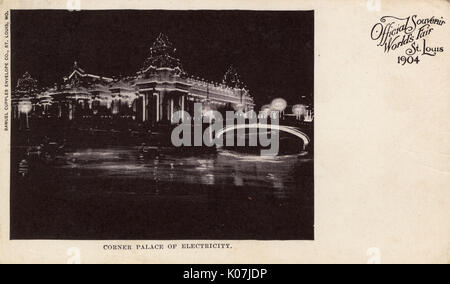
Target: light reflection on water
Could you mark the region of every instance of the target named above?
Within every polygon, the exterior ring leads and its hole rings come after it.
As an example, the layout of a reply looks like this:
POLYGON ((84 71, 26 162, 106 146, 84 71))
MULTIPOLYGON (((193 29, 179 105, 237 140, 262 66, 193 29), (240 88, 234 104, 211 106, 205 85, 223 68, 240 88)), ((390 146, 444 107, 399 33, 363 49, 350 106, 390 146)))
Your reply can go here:
POLYGON ((145 157, 135 148, 110 148, 106 149, 86 149, 64 154, 63 163, 58 167, 69 175, 82 176, 93 176, 147 179, 159 182, 174 182, 192 184, 215 185, 228 185, 272 188, 278 190, 281 196, 286 188, 295 187, 296 178, 293 173, 300 164, 312 162, 306 159, 300 159, 296 156, 268 158, 245 156, 228 152, 198 156, 184 156, 166 155, 154 158, 145 157))
POLYGON ((52 239, 64 232, 64 238, 71 239, 227 239, 313 239, 314 202, 313 161, 304 157, 260 158, 234 154, 230 152, 192 156, 168 155, 152 158, 150 151, 144 156, 138 147, 96 149, 80 149, 54 155, 36 154, 23 148, 13 148, 12 157, 13 164, 12 187, 14 204, 13 213, 21 219, 19 228, 32 228, 19 234, 36 240, 36 231, 42 239, 52 239))

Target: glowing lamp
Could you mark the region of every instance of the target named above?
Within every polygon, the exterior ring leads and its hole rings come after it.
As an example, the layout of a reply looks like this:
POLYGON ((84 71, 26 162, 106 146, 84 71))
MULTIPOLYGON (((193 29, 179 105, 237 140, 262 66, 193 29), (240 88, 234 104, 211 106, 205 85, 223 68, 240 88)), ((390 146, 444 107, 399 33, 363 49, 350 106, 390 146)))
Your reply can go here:
POLYGON ((306 107, 304 105, 298 104, 299 105, 294 105, 292 109, 293 114, 294 114, 298 116, 305 115, 306 113, 306 107))
POLYGON ((287 101, 281 98, 278 98, 273 100, 271 105, 271 109, 275 111, 282 112, 286 109, 287 105, 287 101))
POLYGON ((22 101, 20 102, 19 103, 18 108, 21 113, 29 114, 27 113, 31 112, 32 108, 32 103, 29 101, 22 101))

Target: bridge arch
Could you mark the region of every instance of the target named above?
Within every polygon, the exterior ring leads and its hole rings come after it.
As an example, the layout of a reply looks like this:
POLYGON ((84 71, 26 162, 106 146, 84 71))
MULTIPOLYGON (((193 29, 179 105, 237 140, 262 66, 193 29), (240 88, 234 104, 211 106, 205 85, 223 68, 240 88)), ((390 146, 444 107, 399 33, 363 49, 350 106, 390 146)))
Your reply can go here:
POLYGON ((228 126, 224 128, 216 133, 216 139, 220 139, 225 133, 236 130, 243 129, 248 129, 252 128, 276 130, 281 131, 292 134, 293 135, 303 140, 303 149, 301 150, 305 150, 307 146, 308 146, 310 142, 310 138, 306 134, 295 127, 279 125, 265 124, 238 124, 240 125, 236 125, 228 126))

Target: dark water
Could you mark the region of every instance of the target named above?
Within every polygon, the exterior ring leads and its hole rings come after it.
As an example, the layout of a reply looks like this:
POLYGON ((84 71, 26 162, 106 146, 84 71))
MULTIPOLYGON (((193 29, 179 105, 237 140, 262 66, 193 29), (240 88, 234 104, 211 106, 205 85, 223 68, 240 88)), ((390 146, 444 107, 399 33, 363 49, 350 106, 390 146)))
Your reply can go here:
POLYGON ((241 155, 231 152, 203 155, 162 155, 158 157, 143 156, 138 148, 130 147, 114 147, 102 149, 79 149, 51 158, 44 158, 26 154, 23 148, 13 149, 11 201, 11 238, 16 239, 249 239, 271 240, 313 239, 314 208, 313 163, 311 159, 294 156, 271 158, 241 155))

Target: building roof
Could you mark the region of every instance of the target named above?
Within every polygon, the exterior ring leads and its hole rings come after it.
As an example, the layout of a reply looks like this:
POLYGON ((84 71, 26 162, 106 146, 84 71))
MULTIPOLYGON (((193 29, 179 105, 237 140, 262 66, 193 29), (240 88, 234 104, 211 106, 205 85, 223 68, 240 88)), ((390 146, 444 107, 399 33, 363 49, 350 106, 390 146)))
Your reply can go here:
POLYGON ((113 82, 110 86, 110 90, 118 90, 116 89, 130 91, 135 91, 134 84, 134 82, 126 82, 122 80, 121 80, 113 82))
POLYGON ((90 91, 98 92, 109 93, 110 93, 110 91, 109 87, 101 84, 97 84, 93 85, 90 89, 90 91))
POLYGON ((78 62, 75 61, 73 67, 73 71, 69 77, 68 76, 68 80, 72 79, 75 75, 77 75, 81 77, 86 77, 94 79, 101 80, 108 82, 112 82, 114 80, 111 78, 105 77, 87 73, 82 69, 78 66, 78 62))

